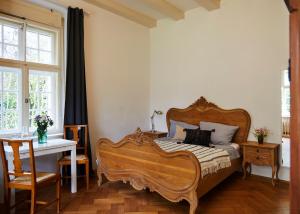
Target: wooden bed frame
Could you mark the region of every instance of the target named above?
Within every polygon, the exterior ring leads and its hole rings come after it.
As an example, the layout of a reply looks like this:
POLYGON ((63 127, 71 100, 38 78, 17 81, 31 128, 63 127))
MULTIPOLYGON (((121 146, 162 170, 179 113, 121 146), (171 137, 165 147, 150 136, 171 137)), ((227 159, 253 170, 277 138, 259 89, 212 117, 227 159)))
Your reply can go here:
MULTIPOLYGON (((97 171, 99 179, 98 184, 101 185, 102 181, 102 173, 110 181, 118 181, 129 182, 135 189, 140 190, 148 188, 152 191, 156 191, 165 198, 173 202, 177 202, 183 200, 187 200, 190 204, 190 214, 194 214, 198 205, 198 199, 234 172, 241 168, 241 158, 231 161, 231 167, 220 170, 216 173, 208 175, 201 179, 201 171, 199 162, 195 155, 189 151, 165 152, 151 139, 143 135, 140 130, 137 133, 129 135, 124 138, 118 143, 114 143, 108 139, 103 138, 98 140, 96 152, 98 167, 97 171)), ((167 120, 168 130, 170 127, 170 120, 182 121, 191 124, 198 125, 200 121, 207 121, 239 126, 239 129, 233 138, 233 142, 240 143, 247 141, 251 120, 247 111, 240 109, 224 110, 212 103, 207 102, 205 98, 202 97, 187 108, 183 109, 172 108, 167 113, 167 120)))

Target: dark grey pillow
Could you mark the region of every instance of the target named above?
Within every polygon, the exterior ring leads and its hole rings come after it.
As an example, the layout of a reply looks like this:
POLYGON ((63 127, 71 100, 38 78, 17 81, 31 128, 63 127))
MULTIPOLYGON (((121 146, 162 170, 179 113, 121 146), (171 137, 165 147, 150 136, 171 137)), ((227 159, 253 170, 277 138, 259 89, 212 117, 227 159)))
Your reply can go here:
POLYGON ((209 145, 211 142, 211 133, 215 131, 214 130, 210 131, 206 130, 200 130, 200 128, 196 128, 198 129, 184 129, 184 130, 186 133, 186 137, 183 142, 183 143, 188 144, 200 145, 202 146, 209 147, 209 145))
POLYGON ((172 120, 170 120, 170 130, 168 136, 168 137, 173 138, 175 136, 176 130, 176 125, 177 125, 183 128, 184 129, 196 129, 200 127, 193 125, 183 122, 172 120))
POLYGON ((203 130, 209 130, 209 131, 214 129, 216 131, 211 133, 211 140, 213 144, 222 145, 226 145, 231 143, 234 135, 239 128, 238 126, 232 126, 219 123, 217 123, 201 121, 200 124, 200 129, 203 130))

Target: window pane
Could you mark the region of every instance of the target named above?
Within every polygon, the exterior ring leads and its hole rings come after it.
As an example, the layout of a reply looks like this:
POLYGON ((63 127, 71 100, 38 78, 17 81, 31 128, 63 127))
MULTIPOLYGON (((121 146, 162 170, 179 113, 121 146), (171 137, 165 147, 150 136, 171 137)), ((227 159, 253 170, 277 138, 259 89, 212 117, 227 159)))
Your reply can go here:
POLYGON ((38 62, 38 51, 39 50, 35 49, 28 48, 26 51, 26 60, 32 62, 38 62))
POLYGON ((3 127, 1 127, 5 130, 13 130, 17 128, 18 126, 18 113, 16 111, 12 110, 5 110, 7 111, 3 111, 3 127))
POLYGON ((4 111, 9 110, 16 110, 17 108, 17 101, 18 97, 17 93, 4 92, 3 95, 3 109, 4 111))
POLYGON ((51 64, 52 62, 51 56, 51 52, 45 51, 40 51, 40 55, 39 62, 42 63, 47 64, 51 64))
POLYGON ((39 81, 39 91, 44 92, 51 92, 51 77, 49 76, 40 76, 39 81))
POLYGON ((38 34, 33 32, 27 31, 26 34, 26 46, 30 48, 34 48, 37 49, 38 47, 38 34))
POLYGON ((38 90, 38 76, 36 75, 30 74, 29 89, 30 92, 37 92, 38 90))
POLYGON ((42 109, 45 111, 43 112, 48 112, 50 110, 51 112, 51 95, 49 94, 41 93, 40 100, 40 109, 42 109))
POLYGON ((39 98, 38 94, 31 92, 30 95, 30 109, 38 109, 39 107, 39 98))
POLYGON ((18 79, 18 74, 15 72, 3 72, 3 90, 17 90, 18 86, 17 87, 18 79))
POLYGON ((34 121, 35 116, 39 114, 38 113, 36 110, 30 110, 29 119, 29 125, 32 130, 35 126, 34 121))
POLYGON ((52 40, 51 36, 44 35, 40 34, 39 39, 39 48, 42 50, 51 51, 52 47, 52 40))
POLYGON ((56 124, 56 88, 57 74, 52 72, 36 71, 30 70, 29 78, 30 110, 30 116, 29 121, 31 130, 35 129, 34 125, 33 120, 35 116, 42 113, 47 113, 54 121, 55 126, 56 124))
POLYGON ((55 32, 47 31, 43 29, 38 28, 29 26, 26 33, 27 37, 26 48, 26 60, 30 62, 34 62, 46 64, 55 64, 56 54, 55 46, 56 42, 56 34, 55 32))
POLYGON ((16 132, 20 130, 21 113, 20 102, 21 95, 22 93, 19 81, 21 78, 21 70, 16 68, 2 67, 0 65, 0 132, 1 134, 9 132, 16 132))
POLYGON ((19 53, 18 48, 17 46, 9 45, 4 45, 3 48, 4 49, 3 52, 3 56, 4 58, 13 59, 18 59, 19 57, 19 53))
POLYGON ((17 27, 7 26, 3 26, 3 33, 4 39, 4 43, 16 45, 18 45, 19 37, 19 32, 17 27))
POLYGON ((6 20, 0 18, 0 58, 2 58, 18 60, 20 59, 20 54, 21 46, 20 41, 22 41, 22 35, 21 30, 20 30, 22 25, 18 23, 6 20))

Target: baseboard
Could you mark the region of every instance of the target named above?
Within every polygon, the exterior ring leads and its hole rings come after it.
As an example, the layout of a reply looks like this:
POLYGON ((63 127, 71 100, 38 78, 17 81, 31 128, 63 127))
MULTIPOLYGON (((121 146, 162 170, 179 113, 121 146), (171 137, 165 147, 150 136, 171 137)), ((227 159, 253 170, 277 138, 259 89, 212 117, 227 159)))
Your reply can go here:
MULTIPOLYGON (((253 165, 252 170, 252 174, 265 177, 271 178, 272 172, 272 171, 271 167, 257 166, 253 165)), ((280 180, 289 181, 290 179, 290 168, 286 167, 280 167, 279 174, 279 178, 280 180)))

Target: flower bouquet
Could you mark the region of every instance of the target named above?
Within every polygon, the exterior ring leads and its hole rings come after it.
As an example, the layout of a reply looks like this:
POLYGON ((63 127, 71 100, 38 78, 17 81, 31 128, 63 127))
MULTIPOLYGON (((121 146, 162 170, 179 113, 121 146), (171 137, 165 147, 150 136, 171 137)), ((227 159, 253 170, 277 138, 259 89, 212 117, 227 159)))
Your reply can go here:
POLYGON ((257 138, 258 143, 261 144, 263 143, 265 138, 268 137, 268 136, 270 132, 267 128, 256 128, 258 129, 254 129, 253 135, 257 138))
POLYGON ((54 122, 53 121, 49 116, 45 114, 40 114, 42 115, 37 115, 34 120, 35 124, 37 127, 37 129, 35 133, 37 133, 38 137, 38 142, 39 144, 43 144, 47 142, 47 128, 51 126, 53 126, 54 122))

